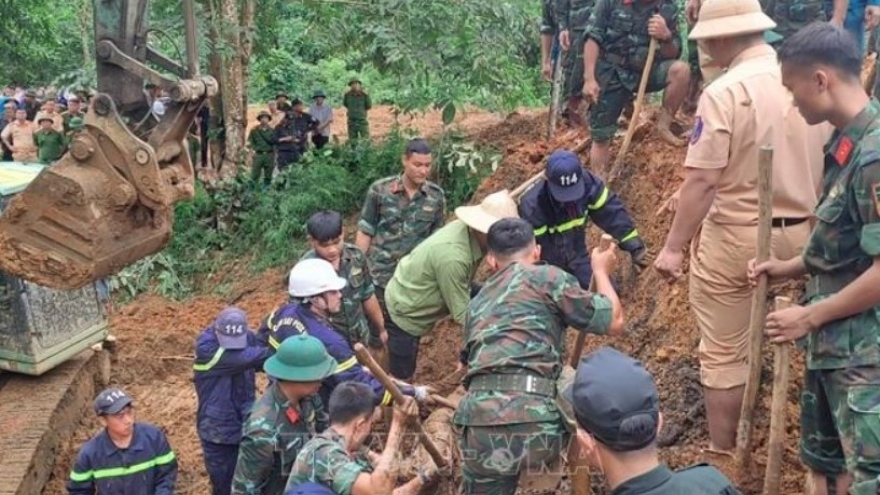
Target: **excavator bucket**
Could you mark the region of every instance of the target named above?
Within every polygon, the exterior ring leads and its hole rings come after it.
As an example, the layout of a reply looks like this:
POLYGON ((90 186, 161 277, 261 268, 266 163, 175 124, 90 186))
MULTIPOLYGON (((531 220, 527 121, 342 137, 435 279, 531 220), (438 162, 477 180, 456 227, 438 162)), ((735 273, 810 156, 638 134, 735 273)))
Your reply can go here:
POLYGON ((193 196, 193 173, 190 159, 183 142, 164 143, 161 147, 142 141, 124 126, 108 96, 98 94, 85 119, 85 127, 75 138, 69 150, 56 164, 43 170, 22 193, 12 198, 4 208, 0 220, 0 269, 21 278, 56 289, 76 289, 117 272, 124 267, 163 248, 169 241, 172 230, 174 202, 193 196))

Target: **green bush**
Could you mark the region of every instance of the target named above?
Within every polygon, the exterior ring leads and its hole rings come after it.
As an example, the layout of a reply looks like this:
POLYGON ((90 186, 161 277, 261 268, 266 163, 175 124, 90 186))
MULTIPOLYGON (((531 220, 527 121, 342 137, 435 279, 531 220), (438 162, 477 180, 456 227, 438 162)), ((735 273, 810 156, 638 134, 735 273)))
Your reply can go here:
MULTIPOLYGON (((199 289, 199 278, 226 268, 232 261, 245 259, 256 271, 291 263, 304 250, 305 224, 309 216, 319 209, 334 209, 347 216, 358 213, 368 188, 377 179, 399 173, 400 162, 408 135, 397 129, 381 144, 338 145, 307 153, 300 162, 275 178, 267 189, 251 181, 249 171, 244 171, 212 192, 199 185, 194 199, 175 206, 174 236, 164 251, 126 268, 111 281, 112 288, 128 299, 150 288, 167 297, 182 298, 199 289)), ((489 150, 481 150, 466 142, 460 134, 448 132, 434 143, 434 178, 446 191, 450 211, 470 198, 481 180, 496 167, 501 156, 489 150)))

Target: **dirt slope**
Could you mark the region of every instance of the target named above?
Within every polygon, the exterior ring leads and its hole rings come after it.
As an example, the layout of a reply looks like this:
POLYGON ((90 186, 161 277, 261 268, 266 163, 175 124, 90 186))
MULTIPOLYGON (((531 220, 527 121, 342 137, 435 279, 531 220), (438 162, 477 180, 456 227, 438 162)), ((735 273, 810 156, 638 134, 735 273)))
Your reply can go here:
MULTIPOLYGON (((119 309, 111 318, 112 331, 119 339, 114 366, 114 382, 125 387, 136 397, 140 419, 156 423, 165 429, 180 459, 179 494, 204 494, 208 489, 195 428, 195 396, 191 381, 191 353, 196 334, 228 303, 237 304, 247 312, 253 326, 286 296, 280 284, 284 270, 275 270, 254 278, 239 267, 240 274, 226 278, 236 280, 227 299, 212 295, 200 296, 179 304, 154 296, 144 296, 119 309)), ((698 337, 687 304, 687 284, 683 281, 669 287, 648 270, 624 296, 629 324, 628 335, 617 339, 589 338, 588 349, 610 344, 641 359, 657 378, 666 425, 661 438, 663 459, 675 468, 703 461, 701 451, 707 441, 696 356, 698 337)), ((657 206, 678 187, 680 168, 686 150, 671 148, 653 139, 650 132, 633 144, 628 171, 615 189, 625 200, 652 252, 656 253, 668 228, 669 217, 655 217, 657 206)), ((543 167, 542 159, 556 147, 573 148, 587 136, 563 131, 550 144, 543 141, 546 115, 527 113, 494 118, 496 124, 471 130, 475 140, 494 145, 506 154, 501 168, 480 187, 477 197, 502 188, 512 189, 543 167)), ((447 321, 425 338, 416 378, 422 384, 440 381, 453 371, 460 341, 460 329, 447 321)), ((796 455, 797 417, 797 391, 803 366, 797 362, 789 395, 788 438, 783 494, 798 494, 801 471, 796 455)), ((60 453, 53 478, 43 495, 64 494, 63 484, 78 446, 97 430, 93 419, 85 417, 83 426, 60 453)), ((765 455, 765 438, 768 427, 769 390, 764 389, 757 414, 756 459, 761 462, 765 455)), ((760 493, 760 480, 742 485, 746 493, 760 493)), ((604 493, 596 478, 594 494, 604 493)), ((455 386, 447 383, 442 388, 449 393, 455 386)), ((769 377, 769 358, 765 364, 765 376, 769 377)), ((753 471, 763 475, 762 464, 753 471)))

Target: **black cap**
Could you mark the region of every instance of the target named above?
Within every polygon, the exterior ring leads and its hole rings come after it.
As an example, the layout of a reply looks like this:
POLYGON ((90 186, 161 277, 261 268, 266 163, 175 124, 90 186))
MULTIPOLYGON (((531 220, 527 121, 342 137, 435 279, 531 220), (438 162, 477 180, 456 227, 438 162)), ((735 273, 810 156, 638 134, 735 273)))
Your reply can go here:
POLYGON ((580 160, 576 154, 567 150, 556 150, 549 156, 546 171, 546 178, 549 190, 554 200, 565 203, 575 201, 583 196, 585 190, 582 166, 580 160))
POLYGON ((600 442, 615 451, 623 452, 643 449, 655 441, 659 424, 659 397, 653 378, 640 362, 612 348, 604 347, 584 357, 580 361, 573 384, 563 392, 563 396, 571 401, 578 425, 600 442))
POLYGON ((116 388, 109 388, 101 392, 94 401, 94 406, 95 412, 99 415, 110 415, 117 414, 132 403, 133 399, 125 393, 122 389, 116 388))
POLYGON ((299 98, 294 98, 291 102, 291 106, 294 107, 298 106, 303 104, 303 101, 299 98))
POLYGON ((307 482, 298 485, 285 491, 284 495, 335 495, 335 492, 326 486, 322 484, 311 482, 307 482))

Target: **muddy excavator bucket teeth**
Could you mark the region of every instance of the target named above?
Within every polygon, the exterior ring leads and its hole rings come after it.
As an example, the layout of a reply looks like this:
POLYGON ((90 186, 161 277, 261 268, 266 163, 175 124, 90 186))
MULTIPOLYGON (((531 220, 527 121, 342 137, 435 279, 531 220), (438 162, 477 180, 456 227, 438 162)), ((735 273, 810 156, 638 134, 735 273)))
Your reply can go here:
POLYGON ((59 289, 75 289, 112 274, 139 259, 161 250, 171 238, 172 210, 151 210, 136 202, 127 205, 131 191, 125 191, 125 184, 106 190, 104 185, 109 183, 102 170, 83 167, 67 155, 59 163, 42 171, 25 191, 10 200, 0 219, 0 269, 21 278, 46 286, 59 289))

